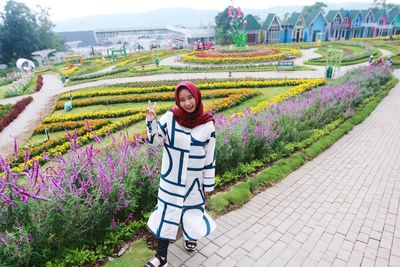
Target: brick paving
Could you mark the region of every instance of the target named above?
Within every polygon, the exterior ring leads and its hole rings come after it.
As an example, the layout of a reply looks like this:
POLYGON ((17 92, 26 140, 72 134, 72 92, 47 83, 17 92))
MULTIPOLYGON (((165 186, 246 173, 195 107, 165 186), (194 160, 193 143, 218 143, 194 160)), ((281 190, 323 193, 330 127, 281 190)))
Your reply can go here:
MULTIPOLYGON (((179 240, 170 246, 169 255, 170 266, 274 266, 400 266, 400 214, 399 210, 400 188, 400 82, 364 122, 356 127, 327 150, 272 187, 257 195, 241 208, 220 217, 216 220, 219 228, 209 237, 199 241, 198 250, 190 254, 183 250, 183 241, 179 240)), ((396 77, 400 77, 400 70, 395 70, 396 77)))

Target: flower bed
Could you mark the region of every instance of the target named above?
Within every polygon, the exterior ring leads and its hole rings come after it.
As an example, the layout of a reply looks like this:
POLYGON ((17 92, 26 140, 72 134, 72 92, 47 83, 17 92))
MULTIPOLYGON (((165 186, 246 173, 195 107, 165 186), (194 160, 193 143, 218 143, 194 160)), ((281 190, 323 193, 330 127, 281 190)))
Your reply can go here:
POLYGON ((30 73, 25 73, 21 74, 20 78, 16 80, 11 84, 10 88, 6 91, 5 96, 6 98, 11 97, 22 95, 26 90, 30 87, 31 83, 34 83, 34 77, 33 73, 28 72, 30 73))
POLYGON ((20 115, 18 114, 21 114, 29 103, 32 102, 33 98, 32 97, 28 97, 18 101, 13 107, 11 111, 6 115, 0 119, 0 131, 1 133, 4 129, 6 127, 20 115))
MULTIPOLYGON (((110 104, 114 104, 132 102, 143 102, 149 99, 156 101, 161 101, 174 100, 175 98, 174 93, 153 93, 149 94, 143 94, 127 95, 110 97, 94 98, 78 100, 73 100, 73 107, 82 107, 95 105, 110 104)), ((225 97, 233 93, 231 90, 227 90, 219 89, 221 90, 205 91, 203 92, 202 96, 204 99, 208 99, 216 97, 225 97)), ((238 94, 242 94, 246 95, 251 94, 255 95, 255 92, 249 89, 237 89, 235 93, 238 94)), ((57 102, 55 107, 56 111, 64 108, 64 102, 57 102)))
POLYGON ((146 64, 152 64, 155 57, 163 58, 169 56, 174 55, 178 53, 182 53, 182 51, 170 50, 162 50, 164 51, 150 52, 138 52, 130 55, 126 58, 122 57, 118 58, 116 62, 110 61, 105 61, 97 60, 91 64, 82 66, 79 70, 73 73, 70 77, 70 81, 75 81, 88 80, 107 76, 128 71, 132 69, 135 66, 146 64), (115 65, 114 69, 104 72, 98 72, 104 69, 112 66, 115 65))
POLYGON ((212 64, 224 64, 247 63, 252 63, 265 62, 276 61, 284 58, 289 55, 300 56, 300 51, 295 49, 278 48, 274 49, 261 48, 254 51, 248 51, 230 53, 214 51, 209 51, 191 52, 180 57, 181 61, 189 63, 212 64))
MULTIPOLYGON (((243 87, 250 88, 272 87, 296 85, 299 85, 309 81, 324 81, 324 79, 305 79, 301 78, 299 79, 269 79, 235 80, 225 81, 227 80, 213 80, 209 82, 202 80, 196 83, 196 84, 200 90, 243 88, 243 87)), ((157 92, 166 92, 168 91, 173 92, 175 89, 175 84, 180 81, 173 81, 172 85, 159 84, 161 85, 134 88, 120 88, 106 89, 86 90, 78 92, 72 92, 73 99, 101 96, 110 96, 132 94, 139 94, 157 92)), ((64 93, 59 98, 59 100, 66 100, 70 98, 69 93, 64 93)))
MULTIPOLYGON (((203 90, 203 97, 214 100, 205 106, 205 110, 221 111, 237 105, 250 98, 259 94, 258 90, 250 89, 239 89, 242 88, 261 88, 279 86, 295 86, 288 92, 273 100, 278 102, 286 98, 300 93, 305 90, 318 85, 324 83, 325 79, 294 79, 264 80, 259 79, 255 80, 232 80, 203 81, 198 83, 199 87, 203 90), (211 88, 228 88, 226 89, 209 89, 211 88)), ((74 108, 79 105, 88 106, 95 104, 106 103, 122 103, 136 101, 145 102, 149 99, 162 100, 173 100, 173 94, 174 86, 160 84, 159 86, 155 86, 136 88, 124 88, 96 90, 91 90, 73 93, 73 97, 79 96, 78 100, 73 101, 74 108), (92 97, 98 95, 105 96, 99 100, 92 97), (133 95, 124 95, 127 93, 136 93, 133 95), (112 96, 114 92, 116 96, 112 96)), ((93 130, 96 135, 102 137, 108 134, 125 128, 145 118, 144 108, 126 108, 124 109, 111 110, 96 112, 86 112, 75 114, 51 115, 43 120, 43 125, 39 126, 38 132, 43 132, 48 125, 54 123, 58 123, 56 127, 64 127, 61 125, 73 125, 78 122, 87 119, 114 118, 119 118, 115 121, 93 130)), ((37 161, 44 162, 45 160, 39 151, 44 148, 49 158, 65 153, 71 148, 69 142, 63 137, 58 140, 50 142, 44 147, 40 144, 31 148, 37 161)), ((82 130, 78 132, 78 143, 83 146, 93 141, 92 133, 82 130)), ((172 107, 170 106, 160 106, 158 112, 162 112, 172 107)), ((265 103, 256 107, 259 111, 268 107, 265 103)), ((15 170, 22 170, 23 164, 15 165, 15 170)), ((24 157, 21 154, 17 157, 20 163, 24 157)), ((58 102, 58 108, 62 108, 64 103, 58 102)), ((65 99, 63 94, 60 99, 65 99)))

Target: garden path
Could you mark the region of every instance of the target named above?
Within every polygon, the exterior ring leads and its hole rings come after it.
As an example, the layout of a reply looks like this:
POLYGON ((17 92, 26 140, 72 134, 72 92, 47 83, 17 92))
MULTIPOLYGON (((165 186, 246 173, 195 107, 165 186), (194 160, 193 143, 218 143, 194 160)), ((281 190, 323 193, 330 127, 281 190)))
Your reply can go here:
MULTIPOLYGON (((43 75, 43 87, 39 92, 32 94, 33 100, 19 116, 0 133, 0 155, 5 156, 10 155, 13 151, 13 141, 15 137, 17 144, 23 144, 32 134, 35 128, 40 124, 41 120, 49 114, 53 108, 53 105, 57 98, 55 92, 61 91, 62 85, 60 81, 55 75, 43 75)), ((29 96, 25 95, 1 100, 0 104, 7 103, 14 103, 21 99, 28 97, 29 96)))
MULTIPOLYGON (((170 246, 168 258, 169 266, 261 266, 400 266, 400 112, 400 83, 398 83, 365 121, 357 126, 328 149, 317 157, 304 165, 284 179, 256 196, 241 208, 220 217, 216 220, 218 228, 211 236, 199 242, 198 253, 188 254, 183 248, 183 241, 179 240, 170 246)), ((395 70, 395 75, 400 79, 400 70, 395 70)))

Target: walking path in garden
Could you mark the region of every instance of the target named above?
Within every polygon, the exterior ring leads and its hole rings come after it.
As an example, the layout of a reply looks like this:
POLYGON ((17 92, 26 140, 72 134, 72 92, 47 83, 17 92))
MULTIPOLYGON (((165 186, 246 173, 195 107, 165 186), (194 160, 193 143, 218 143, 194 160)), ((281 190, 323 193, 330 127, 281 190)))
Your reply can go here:
MULTIPOLYGON (((210 237, 199 242, 198 251, 191 255, 183 250, 183 241, 179 240, 170 246, 169 253, 169 266, 244 266, 380 266, 400 266, 400 112, 400 82, 368 118, 324 152, 292 173, 286 178, 256 196, 241 208, 220 217, 216 220, 218 228, 210 237)), ((400 79, 400 70, 396 70, 395 75, 400 79)))
MULTIPOLYGON (((13 140, 16 139, 18 145, 23 144, 32 134, 34 130, 40 123, 42 119, 49 115, 53 108, 53 105, 57 98, 55 92, 61 91, 62 86, 61 82, 55 75, 43 75, 43 87, 39 92, 32 94, 33 100, 19 116, 0 133, 0 155, 5 156, 10 155, 13 151, 13 140)), ((0 104, 11 103, 15 103, 19 100, 28 97, 28 95, 0 100, 0 104)))

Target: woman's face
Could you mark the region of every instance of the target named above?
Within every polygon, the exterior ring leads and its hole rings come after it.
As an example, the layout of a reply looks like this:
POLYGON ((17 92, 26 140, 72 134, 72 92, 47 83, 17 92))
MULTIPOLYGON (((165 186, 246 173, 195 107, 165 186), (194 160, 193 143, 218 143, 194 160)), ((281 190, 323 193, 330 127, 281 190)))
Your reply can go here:
POLYGON ((191 113, 195 111, 196 107, 196 102, 194 98, 190 92, 186 89, 181 89, 180 91, 179 89, 178 97, 180 105, 186 112, 191 113))

